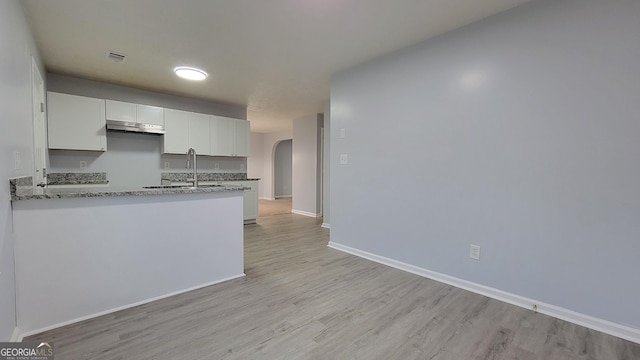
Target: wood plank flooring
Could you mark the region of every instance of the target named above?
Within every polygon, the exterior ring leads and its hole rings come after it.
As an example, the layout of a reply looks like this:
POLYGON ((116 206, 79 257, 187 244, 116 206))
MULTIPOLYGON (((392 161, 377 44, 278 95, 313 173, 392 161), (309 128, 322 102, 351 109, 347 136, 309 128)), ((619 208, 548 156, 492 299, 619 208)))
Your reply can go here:
POLYGON ((391 359, 495 359, 549 360, 588 359, 640 359, 640 345, 565 322, 327 248, 328 233, 316 219, 289 214, 259 218, 257 224, 245 226, 245 255, 246 277, 223 283, 32 336, 24 341, 54 341, 57 359, 391 359))

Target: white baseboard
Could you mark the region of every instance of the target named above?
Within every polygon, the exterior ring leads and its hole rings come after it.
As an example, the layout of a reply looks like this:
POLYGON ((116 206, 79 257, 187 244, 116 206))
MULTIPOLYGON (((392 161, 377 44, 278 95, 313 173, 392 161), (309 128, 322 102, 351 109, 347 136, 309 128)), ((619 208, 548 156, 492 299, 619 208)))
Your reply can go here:
POLYGON ((292 213, 309 217, 312 217, 316 218, 321 217, 321 214, 317 214, 309 212, 298 210, 292 209, 292 213))
POLYGON ((155 297, 119 307, 74 319, 39 329, 26 332, 21 334, 18 331, 17 341, 22 341, 24 337, 34 335, 46 331, 94 318, 122 310, 145 304, 170 297, 206 287, 242 277, 246 276, 243 272, 242 274, 222 279, 190 288, 155 297))
POLYGON ((10 340, 10 342, 18 342, 22 340, 21 336, 20 335, 20 331, 18 327, 15 327, 11 337, 10 340))
POLYGON ((259 199, 266 200, 275 200, 275 198, 271 197, 259 197, 259 199))
POLYGON ((330 224, 326 223, 322 223, 321 227, 324 228, 330 229, 330 224))
POLYGON ((333 242, 329 242, 328 247, 411 273, 460 288, 523 308, 531 310, 534 303, 537 307, 537 312, 579 325, 640 344, 640 329, 634 328, 597 318, 533 299, 510 293, 429 270, 392 259, 370 253, 333 242))

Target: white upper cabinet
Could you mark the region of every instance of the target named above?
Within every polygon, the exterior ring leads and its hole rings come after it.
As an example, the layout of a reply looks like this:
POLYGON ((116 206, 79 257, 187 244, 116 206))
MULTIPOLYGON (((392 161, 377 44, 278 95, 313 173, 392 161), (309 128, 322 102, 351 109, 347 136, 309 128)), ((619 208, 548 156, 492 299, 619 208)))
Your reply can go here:
POLYGON ((248 157, 250 153, 250 121, 235 119, 235 149, 234 156, 243 157, 248 157))
POLYGON ((159 125, 164 126, 164 108, 155 106, 136 104, 136 108, 137 122, 147 124, 159 125))
POLYGON ((213 116, 210 128, 211 132, 210 136, 211 140, 211 155, 216 156, 233 156, 235 144, 234 137, 234 119, 217 116, 213 116))
POLYGON ((164 108, 160 107, 137 104, 112 100, 106 100, 106 119, 148 124, 160 125, 164 125, 164 108))
POLYGON ((166 133, 163 137, 163 145, 162 149, 163 153, 186 154, 189 148, 189 122, 190 112, 170 109, 165 109, 164 114, 165 129, 166 133))
POLYGON ((107 151, 106 135, 105 100, 73 95, 52 92, 48 92, 47 98, 48 106, 48 143, 49 149, 85 150, 107 151))
POLYGON ((249 121, 217 116, 213 116, 211 127, 211 155, 216 156, 232 156, 245 157, 249 156, 250 132, 249 134, 250 125, 249 121))
POLYGON ((210 155, 210 123, 211 115, 195 113, 191 113, 189 119, 189 147, 193 148, 198 155, 210 155))
POLYGON ((165 109, 164 120, 165 118, 165 127, 166 133, 163 138, 163 153, 186 154, 189 148, 195 148, 197 155, 210 155, 210 131, 211 115, 190 112, 170 109, 165 109))

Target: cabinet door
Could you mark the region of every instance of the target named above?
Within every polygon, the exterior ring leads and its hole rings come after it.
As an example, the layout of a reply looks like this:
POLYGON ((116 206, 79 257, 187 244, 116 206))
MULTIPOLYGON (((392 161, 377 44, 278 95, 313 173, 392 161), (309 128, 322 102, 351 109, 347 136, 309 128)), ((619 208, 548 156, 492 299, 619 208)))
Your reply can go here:
POLYGON ((136 104, 136 118, 138 123, 151 124, 164 126, 164 108, 153 106, 136 104))
POLYGON ((258 216, 258 181, 229 181, 224 183, 224 185, 239 186, 250 187, 250 189, 244 190, 243 197, 243 218, 247 224, 247 220, 255 220, 258 216))
POLYGON ((234 123, 235 119, 218 116, 213 116, 211 122, 211 133, 210 137, 211 141, 211 155, 216 156, 233 156, 235 143, 234 138, 235 127, 234 123))
POLYGON ((189 147, 195 148, 194 149, 198 155, 210 155, 210 115, 195 113, 191 113, 189 120, 189 147))
POLYGON ((190 113, 184 111, 169 109, 165 109, 164 114, 164 118, 166 134, 163 137, 163 153, 186 154, 189 147, 189 125, 190 113))
POLYGON ((131 122, 136 122, 136 104, 119 101, 110 100, 106 100, 105 106, 106 114, 106 119, 111 120, 115 120, 131 122))
POLYGON ((235 135, 234 137, 235 141, 234 156, 241 157, 248 157, 250 153, 250 122, 245 120, 234 120, 235 128, 235 135))
POLYGON ((248 181, 243 183, 243 185, 252 188, 249 190, 244 190, 244 220, 255 220, 258 216, 258 185, 257 181, 248 181))
POLYGON ((105 100, 58 93, 48 92, 48 143, 50 149, 90 150, 103 151, 107 150, 106 137, 105 100))

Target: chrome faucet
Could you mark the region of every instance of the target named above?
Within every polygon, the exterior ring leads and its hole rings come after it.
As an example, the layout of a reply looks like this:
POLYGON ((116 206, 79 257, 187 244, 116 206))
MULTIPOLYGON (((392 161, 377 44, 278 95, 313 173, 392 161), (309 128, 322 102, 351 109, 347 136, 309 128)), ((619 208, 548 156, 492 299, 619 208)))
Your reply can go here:
POLYGON ((193 179, 188 179, 188 181, 193 181, 193 186, 197 188, 198 187, 197 170, 197 157, 196 152, 194 148, 189 148, 188 152, 187 153, 187 157, 186 168, 188 169, 192 167, 193 169, 193 179))

